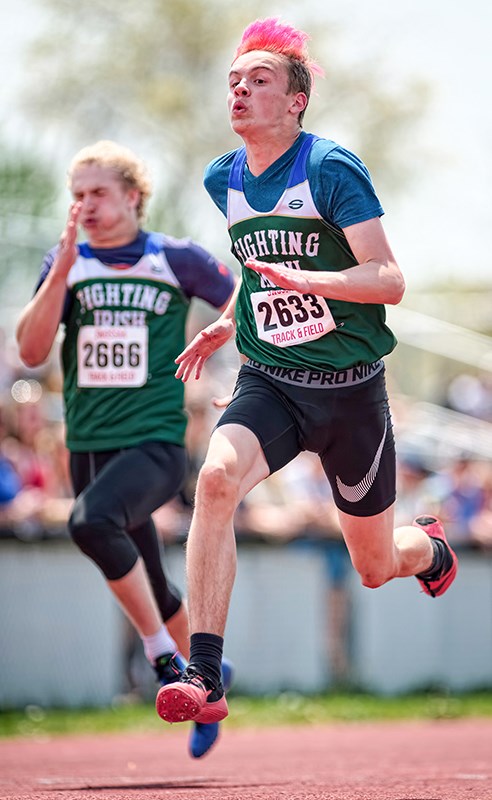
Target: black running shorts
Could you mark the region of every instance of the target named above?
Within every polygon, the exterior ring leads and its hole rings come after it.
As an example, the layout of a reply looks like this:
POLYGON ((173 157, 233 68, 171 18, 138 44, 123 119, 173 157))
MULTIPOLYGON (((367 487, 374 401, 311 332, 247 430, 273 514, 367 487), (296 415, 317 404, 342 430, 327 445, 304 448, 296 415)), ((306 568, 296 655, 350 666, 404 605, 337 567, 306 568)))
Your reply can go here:
POLYGON ((347 514, 364 517, 379 514, 394 503, 396 476, 394 439, 382 361, 367 368, 365 378, 363 368, 346 371, 344 376, 340 373, 314 373, 284 370, 286 379, 268 373, 274 371, 249 361, 240 370, 231 402, 217 423, 217 427, 232 423, 246 426, 258 438, 271 472, 279 470, 304 450, 318 453, 330 484, 337 507, 347 514))

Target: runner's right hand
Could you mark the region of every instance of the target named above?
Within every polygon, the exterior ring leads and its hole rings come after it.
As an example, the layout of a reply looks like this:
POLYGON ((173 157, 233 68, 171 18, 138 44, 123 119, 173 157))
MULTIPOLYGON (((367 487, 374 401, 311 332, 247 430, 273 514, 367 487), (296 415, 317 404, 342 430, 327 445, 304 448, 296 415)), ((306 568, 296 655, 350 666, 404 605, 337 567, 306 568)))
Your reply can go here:
POLYGON ((235 325, 233 320, 221 317, 199 332, 181 354, 174 361, 179 365, 175 374, 176 378, 181 379, 184 383, 188 380, 195 370, 195 379, 198 380, 207 359, 212 355, 232 337, 235 331, 235 325))
POLYGON ((53 266, 53 269, 67 276, 78 255, 77 237, 78 229, 78 222, 82 207, 82 202, 73 202, 70 207, 66 226, 60 238, 59 246, 57 252, 53 266))

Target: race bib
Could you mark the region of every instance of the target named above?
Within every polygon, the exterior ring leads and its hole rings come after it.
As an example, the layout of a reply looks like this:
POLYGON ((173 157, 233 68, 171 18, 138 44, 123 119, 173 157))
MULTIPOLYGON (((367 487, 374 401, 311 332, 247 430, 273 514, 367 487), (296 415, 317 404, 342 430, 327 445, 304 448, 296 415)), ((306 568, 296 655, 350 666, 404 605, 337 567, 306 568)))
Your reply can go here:
POLYGON ((138 387, 144 385, 147 380, 148 368, 148 326, 120 327, 81 326, 77 342, 78 372, 78 386, 86 388, 105 387, 138 387))
POLYGON ((336 325, 325 299, 314 294, 304 294, 291 290, 280 289, 252 293, 251 299, 256 325, 258 337, 262 340, 279 347, 287 347, 317 339, 334 329, 336 325))

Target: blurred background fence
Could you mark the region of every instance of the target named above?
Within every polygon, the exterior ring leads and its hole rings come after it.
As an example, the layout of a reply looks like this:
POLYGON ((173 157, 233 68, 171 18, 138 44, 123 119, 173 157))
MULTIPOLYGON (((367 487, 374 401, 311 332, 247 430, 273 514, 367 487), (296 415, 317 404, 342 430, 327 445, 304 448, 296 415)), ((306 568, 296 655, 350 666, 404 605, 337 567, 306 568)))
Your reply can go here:
MULTIPOLYGON (((226 634, 226 654, 236 663, 235 691, 250 694, 277 693, 283 691, 306 693, 342 688, 363 689, 383 696, 430 688, 450 692, 492 688, 492 557, 465 550, 460 551, 460 573, 452 592, 434 601, 421 593, 413 580, 395 581, 375 592, 361 587, 353 571, 347 571, 342 583, 331 559, 344 556, 332 554, 328 545, 312 538, 281 545, 248 539, 239 544, 239 567, 226 634)), ((104 706, 127 699, 152 699, 155 692, 152 672, 122 615, 97 572, 68 542, 60 540, 34 544, 9 541, 0 542, 0 601, 3 611, 0 621, 0 708, 20 708, 32 704, 44 707, 104 706)), ((174 544, 167 548, 167 563, 177 584, 183 584, 183 548, 174 544)))

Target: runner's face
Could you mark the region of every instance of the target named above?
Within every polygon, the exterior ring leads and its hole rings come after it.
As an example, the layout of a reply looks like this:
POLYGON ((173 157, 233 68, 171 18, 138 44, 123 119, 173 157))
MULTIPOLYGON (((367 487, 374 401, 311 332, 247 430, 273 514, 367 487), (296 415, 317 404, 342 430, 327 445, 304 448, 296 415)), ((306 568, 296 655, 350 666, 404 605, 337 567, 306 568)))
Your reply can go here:
POLYGON ((135 238, 138 228, 138 221, 136 209, 139 198, 138 190, 125 188, 114 170, 90 163, 77 168, 72 177, 71 188, 74 199, 82 203, 80 221, 92 246, 107 247, 128 242, 135 238))
POLYGON ((278 55, 264 51, 252 51, 238 57, 232 65, 229 77, 229 90, 227 99, 232 129, 241 136, 249 133, 254 134, 262 131, 269 132, 281 125, 293 113, 299 114, 295 99, 297 95, 288 92, 288 73, 285 59, 278 55))

